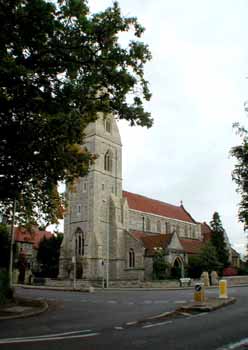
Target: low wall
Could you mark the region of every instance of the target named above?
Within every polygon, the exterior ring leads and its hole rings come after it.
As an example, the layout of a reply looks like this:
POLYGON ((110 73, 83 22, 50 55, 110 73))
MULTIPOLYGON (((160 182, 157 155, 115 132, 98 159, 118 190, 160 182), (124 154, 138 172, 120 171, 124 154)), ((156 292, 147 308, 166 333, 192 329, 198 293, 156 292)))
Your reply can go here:
POLYGON ((238 285, 247 284, 248 284, 248 275, 244 276, 233 276, 223 277, 223 279, 227 280, 228 286, 238 285))
MULTIPOLYGON (((130 281, 124 280, 117 280, 115 281, 109 281, 109 287, 112 288, 155 288, 159 289, 174 288, 180 287, 179 280, 172 280, 150 281, 142 281, 128 280, 130 281)), ((44 278, 42 284, 46 286, 52 287, 63 288, 74 288, 73 280, 63 280, 44 278)), ((102 287, 102 280, 89 281, 85 280, 76 280, 76 288, 81 289, 86 289, 92 286, 100 288, 102 287)), ((248 284, 248 275, 246 276, 237 276, 223 277, 223 279, 226 279, 229 286, 248 284)), ((191 279, 191 284, 192 288, 196 283, 202 282, 199 280, 191 279)))

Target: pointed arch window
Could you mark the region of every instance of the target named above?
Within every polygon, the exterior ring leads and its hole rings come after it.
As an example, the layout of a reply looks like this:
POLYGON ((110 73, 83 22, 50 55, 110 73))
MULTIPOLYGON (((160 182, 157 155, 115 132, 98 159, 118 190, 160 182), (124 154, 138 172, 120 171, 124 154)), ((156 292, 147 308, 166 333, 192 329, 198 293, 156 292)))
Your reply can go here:
POLYGON ((108 117, 105 121, 105 128, 106 132, 111 133, 112 128, 112 124, 110 119, 108 117))
POLYGON ((104 160, 104 170, 107 171, 111 172, 112 171, 113 155, 111 151, 109 150, 105 153, 104 160))
POLYGON ((79 256, 84 256, 85 250, 85 238, 84 234, 82 230, 78 228, 75 233, 75 245, 76 255, 79 256))
POLYGON ((129 268, 134 268, 135 266, 135 254, 133 249, 131 247, 129 250, 129 268))

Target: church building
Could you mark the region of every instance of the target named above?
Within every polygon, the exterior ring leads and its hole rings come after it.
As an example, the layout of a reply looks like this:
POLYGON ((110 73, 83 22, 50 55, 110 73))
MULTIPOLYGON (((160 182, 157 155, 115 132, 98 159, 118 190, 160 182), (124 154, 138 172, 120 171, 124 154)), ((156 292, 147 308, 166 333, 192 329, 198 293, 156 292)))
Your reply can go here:
POLYGON ((158 249, 163 249, 165 253, 165 259, 171 268, 179 269, 182 276, 190 254, 198 254, 204 243, 204 235, 202 231, 202 225, 194 220, 184 207, 182 203, 177 206, 122 190, 122 149, 121 140, 116 120, 111 117, 101 117, 96 122, 89 124, 85 131, 84 146, 97 157, 87 176, 77 180, 73 189, 67 187, 68 208, 65 218, 64 237, 61 250, 59 278, 64 279, 72 278, 75 270, 77 279, 89 280, 93 283, 104 279, 108 281, 118 281, 133 280, 140 281, 152 279, 152 267, 154 255, 158 249), (73 269, 74 263, 77 268, 73 269))

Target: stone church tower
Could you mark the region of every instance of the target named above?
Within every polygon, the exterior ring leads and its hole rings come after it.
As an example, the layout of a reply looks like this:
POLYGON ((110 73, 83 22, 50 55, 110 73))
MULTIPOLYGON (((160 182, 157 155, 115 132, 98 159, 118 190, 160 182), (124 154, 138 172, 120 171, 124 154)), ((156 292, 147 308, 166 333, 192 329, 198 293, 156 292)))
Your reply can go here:
POLYGON ((116 279, 123 255, 121 240, 123 235, 124 216, 123 211, 122 186, 122 148, 120 136, 117 124, 113 117, 109 116, 105 118, 100 117, 96 122, 89 124, 85 131, 84 145, 91 153, 96 154, 98 158, 91 167, 87 176, 77 180, 73 189, 66 188, 67 197, 69 202, 67 213, 65 217, 64 238, 61 250, 59 278, 65 279, 73 277, 73 265, 76 261, 77 279, 98 280, 103 278, 108 279, 116 279))
POLYGON ((88 125, 85 131, 84 146, 92 153, 97 155, 97 159, 91 167, 87 176, 76 180, 73 188, 67 188, 66 193, 68 201, 68 206, 64 224, 64 239, 61 247, 59 277, 64 280, 77 278, 83 284, 98 286, 105 280, 107 288, 109 280, 111 285, 136 281, 137 283, 154 278, 153 261, 158 249, 164 252, 164 258, 172 274, 183 276, 184 266, 187 265, 189 256, 199 254, 206 241, 201 224, 192 217, 182 204, 174 205, 165 202, 122 190, 122 149, 121 140, 116 120, 111 116, 100 116, 95 122, 88 125))

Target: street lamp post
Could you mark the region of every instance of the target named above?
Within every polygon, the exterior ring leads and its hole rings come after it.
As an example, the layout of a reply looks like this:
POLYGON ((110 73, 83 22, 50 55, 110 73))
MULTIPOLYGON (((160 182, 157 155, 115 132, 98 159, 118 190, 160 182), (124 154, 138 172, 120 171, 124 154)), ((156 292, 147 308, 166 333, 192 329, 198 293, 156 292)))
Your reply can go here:
POLYGON ((9 280, 10 288, 14 287, 13 286, 13 248, 15 239, 14 234, 15 217, 16 205, 16 199, 14 199, 13 202, 12 223, 11 221, 11 236, 10 249, 10 253, 9 270, 9 280))
POLYGON ((73 289, 76 289, 76 256, 74 256, 76 255, 72 256, 73 270, 73 289))
POLYGON ((73 288, 76 289, 77 275, 76 277, 77 271, 77 234, 78 233, 74 232, 74 255, 72 256, 73 270, 73 288))
POLYGON ((107 233, 106 246, 107 244, 106 251, 106 288, 110 287, 109 286, 109 236, 110 222, 108 226, 107 224, 107 233))

